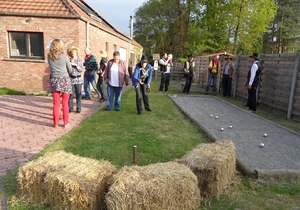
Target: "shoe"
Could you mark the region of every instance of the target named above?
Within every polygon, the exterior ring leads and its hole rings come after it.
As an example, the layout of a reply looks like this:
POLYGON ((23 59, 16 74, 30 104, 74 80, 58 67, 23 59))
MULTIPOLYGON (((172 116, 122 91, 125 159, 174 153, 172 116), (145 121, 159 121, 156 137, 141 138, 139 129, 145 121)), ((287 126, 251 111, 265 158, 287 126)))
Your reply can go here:
POLYGON ((73 112, 73 109, 72 111, 70 108, 69 113, 73 112))
POLYGON ((148 111, 150 112, 153 111, 149 108, 144 108, 148 111))
POLYGON ((106 108, 105 111, 111 111, 111 109, 106 108))
POLYGON ((255 111, 249 109, 248 111, 252 113, 255 113, 255 111))
POLYGON ((91 100, 91 97, 84 97, 86 98, 82 98, 85 100, 91 100))
POLYGON ((242 106, 246 107, 250 106, 248 104, 243 104, 242 106))
POLYGON ((115 111, 120 111, 120 109, 115 109, 115 111))
POLYGON ((53 125, 54 128, 58 128, 58 125, 53 125))
POLYGON ((63 126, 66 128, 67 128, 71 125, 68 123, 63 126))
POLYGON ((79 113, 82 111, 80 110, 75 111, 78 113, 79 113))
POLYGON ((205 95, 209 94, 207 93, 209 92, 205 92, 205 95))
POLYGON ((216 93, 214 91, 213 95, 216 96, 216 93))
POLYGON ((141 115, 141 112, 137 112, 137 115, 141 115))

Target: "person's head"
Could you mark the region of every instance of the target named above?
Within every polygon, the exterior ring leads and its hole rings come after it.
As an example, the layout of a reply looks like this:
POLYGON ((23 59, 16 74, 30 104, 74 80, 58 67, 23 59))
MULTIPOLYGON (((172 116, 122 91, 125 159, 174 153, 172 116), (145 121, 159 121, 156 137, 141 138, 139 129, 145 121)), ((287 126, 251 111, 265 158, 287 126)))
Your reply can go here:
POLYGON ((253 53, 253 55, 248 56, 250 57, 252 62, 259 60, 259 56, 258 53, 253 53))
POLYGON ((231 60, 232 62, 232 57, 228 56, 226 58, 225 56, 225 60, 228 64, 231 60))
POLYGON ((91 51, 89 47, 86 47, 85 50, 85 54, 88 55, 92 52, 91 51))
POLYGON ((70 47, 67 51, 67 54, 72 58, 77 58, 77 57, 79 54, 79 49, 74 46, 70 47))
POLYGON ((113 54, 113 58, 115 63, 118 63, 120 59, 120 53, 117 51, 116 50, 113 54))
POLYGON ((188 57, 189 60, 193 60, 194 56, 194 54, 189 54, 188 57))
POLYGON ((107 56, 107 51, 103 49, 102 48, 99 52, 99 53, 102 58, 106 58, 107 56))
POLYGON ((216 54, 215 59, 219 60, 217 59, 219 59, 219 54, 216 54))
POLYGON ((168 55, 167 57, 167 53, 163 52, 162 54, 161 52, 161 57, 165 59, 167 59, 168 55))
POLYGON ((148 65, 149 62, 147 56, 143 55, 142 56, 140 62, 142 68, 146 69, 148 65))
POLYGON ((51 44, 49 54, 48 53, 49 58, 53 60, 57 60, 60 55, 63 54, 64 50, 63 52, 63 46, 64 46, 63 42, 59 39, 54 39, 51 44))

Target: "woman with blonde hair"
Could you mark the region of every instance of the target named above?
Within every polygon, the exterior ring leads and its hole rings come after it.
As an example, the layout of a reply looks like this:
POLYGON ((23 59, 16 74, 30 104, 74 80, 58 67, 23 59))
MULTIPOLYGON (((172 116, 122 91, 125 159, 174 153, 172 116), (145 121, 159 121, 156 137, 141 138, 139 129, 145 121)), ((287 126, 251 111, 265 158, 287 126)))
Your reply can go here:
POLYGON ((53 124, 56 129, 59 123, 59 121, 60 95, 62 98, 62 105, 63 115, 64 127, 68 127, 69 123, 69 107, 68 102, 71 93, 72 95, 71 81, 69 75, 72 71, 71 64, 68 57, 64 55, 63 46, 63 42, 58 39, 54 39, 51 44, 50 49, 48 56, 48 61, 50 68, 50 86, 53 99, 53 124))

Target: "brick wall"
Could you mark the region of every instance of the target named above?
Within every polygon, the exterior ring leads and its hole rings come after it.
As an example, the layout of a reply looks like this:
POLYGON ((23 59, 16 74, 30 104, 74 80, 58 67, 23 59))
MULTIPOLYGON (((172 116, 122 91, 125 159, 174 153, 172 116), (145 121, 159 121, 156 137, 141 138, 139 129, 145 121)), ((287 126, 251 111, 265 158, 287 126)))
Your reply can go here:
POLYGON ((28 22, 29 17, 15 16, 0 16, 0 72, 0 88, 5 87, 13 89, 20 90, 31 93, 34 92, 48 93, 50 91, 49 86, 49 67, 47 61, 47 55, 49 51, 46 47, 51 39, 57 38, 61 39, 65 44, 65 51, 73 45, 79 48, 79 56, 82 60, 85 55, 84 50, 89 43, 92 53, 97 57, 98 63, 100 58, 99 53, 100 49, 106 49, 108 46, 108 59, 112 58, 114 47, 115 44, 118 49, 123 48, 127 50, 127 57, 126 64, 128 61, 130 50, 137 49, 133 46, 131 47, 128 40, 118 33, 109 33, 101 29, 101 25, 88 24, 82 20, 76 19, 43 18, 34 17, 32 21, 28 22), (43 32, 44 38, 45 60, 34 61, 30 60, 12 59, 9 58, 9 48, 8 31, 29 32, 43 32), (87 33, 89 37, 87 38, 87 33))

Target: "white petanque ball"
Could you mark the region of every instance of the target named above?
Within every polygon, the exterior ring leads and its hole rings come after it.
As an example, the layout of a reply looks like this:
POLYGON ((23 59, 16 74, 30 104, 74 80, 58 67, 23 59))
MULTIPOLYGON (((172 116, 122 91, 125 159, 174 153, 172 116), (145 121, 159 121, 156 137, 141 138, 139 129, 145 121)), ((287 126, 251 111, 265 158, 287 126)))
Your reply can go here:
POLYGON ((265 134, 262 136, 267 137, 267 133, 263 133, 265 134))
POLYGON ((229 128, 232 129, 234 127, 231 125, 229 125, 229 128))
POLYGON ((224 128, 220 128, 220 131, 224 131, 224 128))
POLYGON ((264 147, 264 143, 260 143, 260 147, 263 148, 264 147))
POLYGON ((218 119, 218 116, 215 116, 215 119, 218 119))
POLYGON ((210 116, 211 117, 213 117, 212 113, 210 116))

